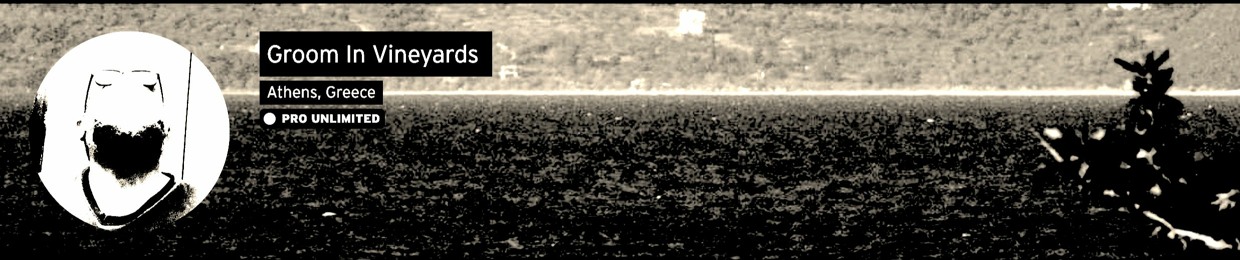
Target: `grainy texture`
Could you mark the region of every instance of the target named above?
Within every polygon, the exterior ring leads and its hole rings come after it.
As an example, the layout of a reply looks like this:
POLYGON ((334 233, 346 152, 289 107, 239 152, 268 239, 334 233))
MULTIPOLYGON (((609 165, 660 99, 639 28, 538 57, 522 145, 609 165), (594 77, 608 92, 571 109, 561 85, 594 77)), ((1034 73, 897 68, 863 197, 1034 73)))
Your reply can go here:
MULTIPOLYGON (((174 227, 151 234, 100 232, 67 214, 47 195, 32 168, 24 127, 32 102, 23 95, 4 95, 0 132, 5 173, 0 202, 5 221, 0 222, 0 251, 48 254, 112 254, 191 257, 346 257, 411 256, 485 258, 650 256, 708 258, 829 258, 868 259, 997 257, 1007 259, 1108 258, 1133 259, 1181 256, 1179 242, 1148 237, 1153 226, 1128 214, 1090 208, 1103 207, 1052 176, 1039 165, 1050 160, 1026 130, 1044 124, 1073 124, 1112 119, 1125 97, 881 97, 633 96, 629 97, 401 96, 386 99, 390 126, 372 130, 271 130, 260 128, 256 96, 228 96, 233 137, 224 173, 207 200, 174 227)), ((1182 98, 1191 112, 1213 103, 1228 119, 1240 114, 1237 98, 1182 98)), ((1235 135, 1236 129, 1216 129, 1220 135, 1235 135)))
POLYGON ((636 89, 733 91, 875 89, 1094 89, 1105 85, 1122 91, 1125 78, 1109 60, 1138 55, 1153 49, 1173 49, 1179 89, 1232 90, 1240 86, 1240 44, 1240 31, 1231 26, 1240 22, 1240 6, 1223 4, 1154 4, 1151 10, 1107 11, 1105 3, 1087 4, 690 4, 663 5, 635 4, 178 4, 152 5, 112 4, 26 4, 0 5, 0 54, 0 87, 35 88, 57 59, 75 45, 103 33, 122 30, 139 30, 167 37, 199 55, 225 90, 254 91, 259 84, 257 43, 260 31, 493 31, 492 64, 495 77, 444 78, 434 77, 381 78, 389 90, 626 90, 635 79, 645 79, 636 89), (680 8, 704 11, 703 34, 697 37, 675 35, 680 8), (518 65, 521 78, 501 80, 497 72, 503 65, 518 65))

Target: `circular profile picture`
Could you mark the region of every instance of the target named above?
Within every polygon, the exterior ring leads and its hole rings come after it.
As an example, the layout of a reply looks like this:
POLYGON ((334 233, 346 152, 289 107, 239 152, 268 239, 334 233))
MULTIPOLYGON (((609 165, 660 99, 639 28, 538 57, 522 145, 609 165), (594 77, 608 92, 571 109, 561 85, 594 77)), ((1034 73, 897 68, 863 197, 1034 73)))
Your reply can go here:
POLYGON ((133 229, 149 229, 170 223, 184 216, 205 199, 221 173, 229 142, 229 122, 222 94, 216 81, 201 61, 191 51, 168 39, 144 32, 113 32, 93 38, 73 48, 51 67, 38 89, 34 114, 31 121, 31 140, 40 166, 39 177, 56 202, 80 220, 104 230, 133 229))

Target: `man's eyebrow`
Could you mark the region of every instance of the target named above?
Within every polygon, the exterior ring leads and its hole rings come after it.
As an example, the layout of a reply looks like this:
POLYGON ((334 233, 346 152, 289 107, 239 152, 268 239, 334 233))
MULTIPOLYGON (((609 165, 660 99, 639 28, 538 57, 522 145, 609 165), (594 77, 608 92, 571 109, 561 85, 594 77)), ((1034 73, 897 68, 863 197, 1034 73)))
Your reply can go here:
POLYGON ((108 71, 122 73, 121 71, 113 69, 107 69, 103 71, 108 71))
POLYGON ((131 72, 151 72, 148 70, 134 70, 131 72))

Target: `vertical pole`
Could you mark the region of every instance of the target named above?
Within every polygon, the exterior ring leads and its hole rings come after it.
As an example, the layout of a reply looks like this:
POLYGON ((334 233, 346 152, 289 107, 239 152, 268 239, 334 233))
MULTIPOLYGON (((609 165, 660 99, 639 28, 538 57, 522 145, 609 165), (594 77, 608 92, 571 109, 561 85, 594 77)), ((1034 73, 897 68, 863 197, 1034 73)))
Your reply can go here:
POLYGON ((183 144, 181 172, 182 182, 184 179, 186 159, 187 143, 188 120, 189 102, 190 98, 189 98, 192 87, 192 75, 193 55, 190 51, 187 74, 186 103, 185 112, 183 126, 183 144))

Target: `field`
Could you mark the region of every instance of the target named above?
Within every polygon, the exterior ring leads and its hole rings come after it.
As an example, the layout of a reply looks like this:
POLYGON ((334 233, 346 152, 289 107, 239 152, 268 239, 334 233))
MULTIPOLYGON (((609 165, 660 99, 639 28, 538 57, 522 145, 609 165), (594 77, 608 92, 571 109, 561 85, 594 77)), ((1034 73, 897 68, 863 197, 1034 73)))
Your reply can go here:
MULTIPOLYGON (((1043 166, 1050 161, 1028 130, 1052 124, 1084 125, 1114 119, 1127 97, 880 97, 780 96, 394 96, 385 98, 389 127, 365 130, 270 130, 259 127, 257 96, 228 96, 233 138, 223 175, 205 202, 171 228, 151 234, 97 231, 68 214, 44 191, 29 156, 25 125, 32 97, 6 93, 0 115, 0 158, 5 170, 0 199, 0 251, 51 254, 120 254, 153 256, 270 258, 299 255, 350 258, 379 258, 399 256, 486 258, 574 257, 587 258, 651 256, 671 258, 775 259, 798 258, 844 259, 967 258, 1028 259, 1098 258, 1137 259, 1175 256, 1181 252, 1179 242, 1149 238, 1152 227, 1127 214, 1103 209, 1043 166)), ((1212 104, 1230 121, 1240 115, 1240 99, 1233 97, 1181 97, 1191 112, 1212 104)), ((1214 140, 1230 140, 1236 128, 1211 128, 1214 140)), ((1224 149, 1229 143, 1213 142, 1209 149, 1224 149)))

